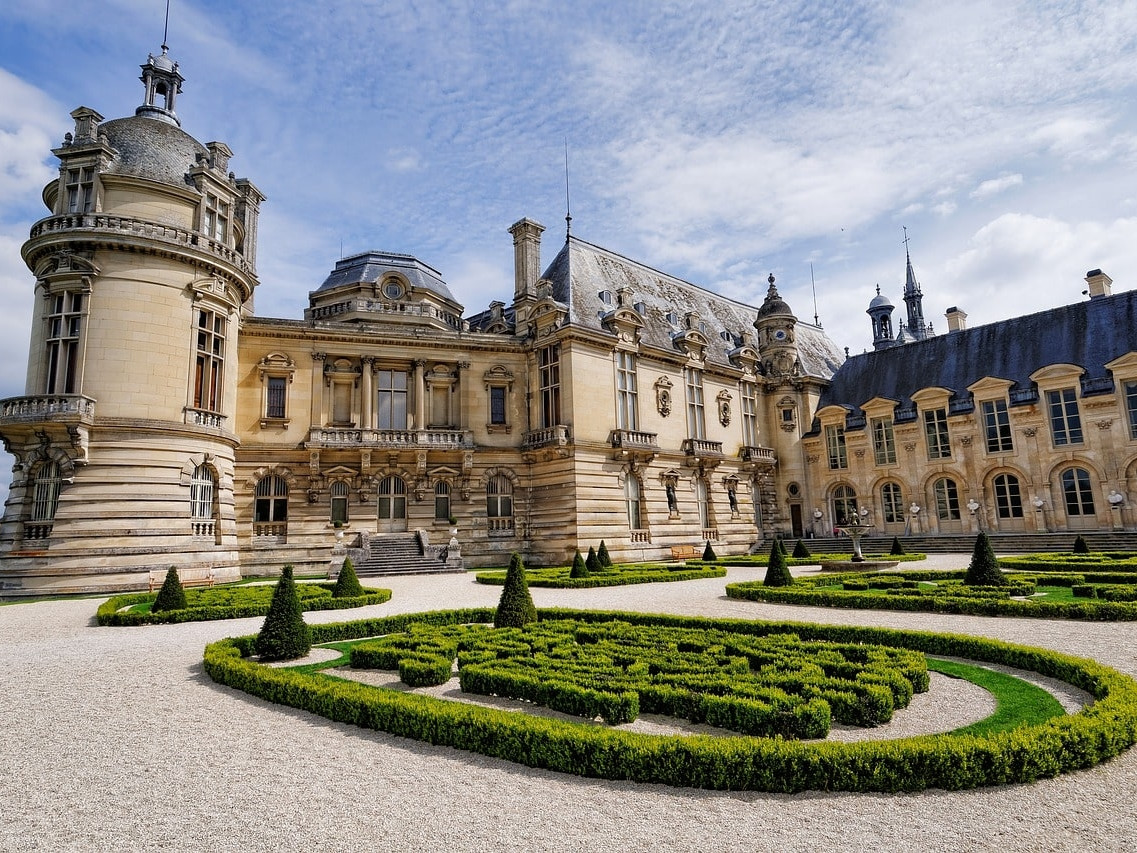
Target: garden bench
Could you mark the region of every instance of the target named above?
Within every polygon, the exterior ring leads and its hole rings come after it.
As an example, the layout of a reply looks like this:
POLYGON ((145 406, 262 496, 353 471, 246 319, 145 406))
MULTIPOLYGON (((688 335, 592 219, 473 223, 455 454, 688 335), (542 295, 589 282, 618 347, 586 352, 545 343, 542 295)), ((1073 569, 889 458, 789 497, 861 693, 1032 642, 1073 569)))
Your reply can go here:
MULTIPOLYGON (((215 572, 211 569, 204 572, 200 570, 194 571, 178 572, 182 587, 199 586, 213 587, 216 580, 215 572)), ((167 572, 166 570, 150 570, 148 578, 149 591, 153 592, 163 585, 167 572)))
POLYGON ((696 559, 702 554, 697 547, 692 545, 679 545, 670 547, 672 559, 679 560, 696 559))

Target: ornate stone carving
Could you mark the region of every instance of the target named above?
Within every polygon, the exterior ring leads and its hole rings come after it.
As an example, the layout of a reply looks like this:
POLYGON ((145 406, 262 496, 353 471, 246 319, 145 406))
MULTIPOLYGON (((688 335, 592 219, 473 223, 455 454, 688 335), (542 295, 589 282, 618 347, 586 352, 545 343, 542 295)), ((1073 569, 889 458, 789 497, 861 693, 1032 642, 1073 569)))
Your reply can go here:
POLYGON ((716 399, 718 406, 719 421, 724 427, 730 424, 732 415, 731 410, 731 402, 732 398, 729 392, 724 390, 717 395, 716 399))
POLYGON ((655 383, 657 409, 661 417, 668 417, 672 410, 672 401, 671 390, 674 384, 665 376, 661 376, 655 383))

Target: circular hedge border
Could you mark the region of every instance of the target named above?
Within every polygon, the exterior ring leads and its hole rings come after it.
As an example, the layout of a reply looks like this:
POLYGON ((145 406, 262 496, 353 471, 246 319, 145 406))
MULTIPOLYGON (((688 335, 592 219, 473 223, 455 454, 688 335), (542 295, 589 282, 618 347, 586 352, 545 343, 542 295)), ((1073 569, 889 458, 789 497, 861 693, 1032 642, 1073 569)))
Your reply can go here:
MULTIPOLYGON (((311 711, 327 718, 422 741, 472 751, 534 767, 592 777, 712 789, 790 793, 808 790, 915 791, 927 788, 957 789, 1031 781, 1097 765, 1137 742, 1137 681, 1089 659, 972 636, 875 628, 705 618, 621 612, 542 609, 540 619, 621 620, 636 624, 707 628, 757 635, 791 632, 808 639, 891 645, 937 655, 998 663, 1060 679, 1091 694, 1095 701, 1077 714, 988 736, 940 734, 885 741, 807 743, 759 737, 654 736, 537 717, 369 686, 310 671, 266 667, 251 660, 255 637, 228 638, 205 647, 204 667, 213 680, 276 703, 311 711)), ((493 608, 470 608, 310 626, 314 644, 395 633, 417 623, 441 625, 493 621, 493 608)))

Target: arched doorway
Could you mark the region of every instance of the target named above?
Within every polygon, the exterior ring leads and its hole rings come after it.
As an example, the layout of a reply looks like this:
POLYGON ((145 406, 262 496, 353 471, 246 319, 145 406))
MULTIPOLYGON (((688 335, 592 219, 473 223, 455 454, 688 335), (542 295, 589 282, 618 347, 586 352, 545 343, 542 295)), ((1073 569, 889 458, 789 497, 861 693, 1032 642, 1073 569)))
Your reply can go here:
POLYGON ((381 533, 405 532, 407 528, 406 511, 406 485, 403 479, 395 475, 389 475, 381 481, 378 490, 377 515, 377 531, 381 533))
POLYGON ((849 485, 837 485, 831 495, 831 517, 834 527, 844 526, 853 519, 858 517, 858 504, 855 490, 849 485))

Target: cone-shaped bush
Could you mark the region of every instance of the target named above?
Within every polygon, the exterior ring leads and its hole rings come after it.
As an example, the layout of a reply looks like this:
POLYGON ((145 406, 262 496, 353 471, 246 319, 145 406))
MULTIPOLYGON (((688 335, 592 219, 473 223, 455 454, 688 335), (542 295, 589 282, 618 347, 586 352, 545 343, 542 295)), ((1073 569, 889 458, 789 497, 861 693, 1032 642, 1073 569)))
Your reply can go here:
POLYGON ((717 557, 708 538, 702 557, 704 561, 712 562, 717 560, 717 557))
POLYGON ((809 558, 812 556, 802 539, 799 538, 796 543, 792 555, 794 558, 801 559, 809 558))
POLYGON ((905 555, 905 551, 897 536, 894 536, 889 554, 892 555, 905 555))
POLYGON ((524 564, 520 554, 515 552, 512 556, 505 582, 494 619, 494 627, 522 627, 537 620, 536 609, 526 583, 524 564))
POLYGON ((598 557, 594 548, 590 546, 588 555, 585 561, 585 564, 589 574, 600 571, 601 567, 598 557))
POLYGON ((597 552, 597 556, 600 566, 605 569, 610 568, 613 564, 605 543, 602 539, 597 552))
POLYGON ((585 560, 578 549, 575 554, 570 573, 570 578, 583 578, 588 577, 590 573, 585 560))
POLYGON ((793 579, 788 567, 784 552, 777 540, 772 544, 764 585, 774 587, 787 586, 793 584, 793 579))
POLYGON ((1082 535, 1078 535, 1075 540, 1073 547, 1073 554, 1089 554, 1090 552, 1088 545, 1082 535))
POLYGON ((333 598, 355 597, 364 595, 364 591, 358 579, 352 560, 349 556, 344 561, 332 593, 333 598))
POLYGON ((310 631, 303 618, 302 611, 293 576, 293 566, 286 565, 275 588, 270 607, 262 628, 256 639, 255 646, 256 653, 265 661, 290 660, 306 656, 311 648, 310 631))
POLYGON ((785 546, 784 541, 781 537, 777 537, 776 541, 779 548, 783 556, 784 557, 789 556, 785 546))
POLYGON ((187 605, 186 597, 175 567, 171 566, 168 570, 162 586, 151 608, 151 612, 158 612, 185 609, 187 605))
POLYGON ((987 536, 985 532, 981 532, 977 537, 972 558, 964 581, 966 585, 985 586, 1003 586, 1009 583, 1001 571, 987 536))

